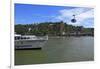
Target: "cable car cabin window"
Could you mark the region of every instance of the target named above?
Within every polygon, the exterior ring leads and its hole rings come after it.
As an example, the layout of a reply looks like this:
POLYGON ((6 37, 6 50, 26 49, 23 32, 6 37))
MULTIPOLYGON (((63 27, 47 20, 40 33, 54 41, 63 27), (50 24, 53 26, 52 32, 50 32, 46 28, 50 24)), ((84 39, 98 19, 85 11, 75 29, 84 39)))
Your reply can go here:
POLYGON ((71 22, 74 23, 76 22, 76 19, 72 19, 71 22))

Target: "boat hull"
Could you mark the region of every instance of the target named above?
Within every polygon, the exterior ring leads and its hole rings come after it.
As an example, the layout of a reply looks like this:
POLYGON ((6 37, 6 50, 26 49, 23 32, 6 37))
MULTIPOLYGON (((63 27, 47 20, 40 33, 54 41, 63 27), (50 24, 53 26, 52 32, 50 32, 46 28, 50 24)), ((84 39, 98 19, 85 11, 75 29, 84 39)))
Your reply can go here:
POLYGON ((42 49, 42 48, 46 42, 46 40, 16 40, 15 43, 15 48, 16 50, 20 50, 33 49, 42 49))

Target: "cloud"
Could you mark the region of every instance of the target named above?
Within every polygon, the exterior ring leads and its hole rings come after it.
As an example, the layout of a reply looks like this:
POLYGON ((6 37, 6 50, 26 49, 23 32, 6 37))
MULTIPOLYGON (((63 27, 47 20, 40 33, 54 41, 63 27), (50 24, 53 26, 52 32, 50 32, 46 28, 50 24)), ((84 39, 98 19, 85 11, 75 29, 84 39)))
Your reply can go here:
POLYGON ((94 18, 87 18, 89 19, 85 19, 81 24, 85 27, 93 27, 94 25, 93 21, 94 23, 94 18), (84 24, 83 25, 83 23, 84 23, 84 24))
POLYGON ((93 25, 93 20, 90 20, 90 19, 94 19, 94 9, 91 8, 74 8, 69 10, 69 9, 64 9, 59 11, 59 15, 57 17, 54 18, 59 20, 63 20, 64 22, 67 22, 68 24, 72 24, 72 25, 82 25, 82 26, 85 26, 84 24, 89 23, 90 22, 90 24, 89 24, 90 26, 93 25), (73 18, 72 15, 74 14, 74 15, 76 15, 77 22, 76 23, 73 23, 70 21, 73 18), (88 18, 90 21, 88 21, 88 18), (85 20, 87 20, 85 21, 85 20), (87 21, 87 22, 86 22, 87 21))

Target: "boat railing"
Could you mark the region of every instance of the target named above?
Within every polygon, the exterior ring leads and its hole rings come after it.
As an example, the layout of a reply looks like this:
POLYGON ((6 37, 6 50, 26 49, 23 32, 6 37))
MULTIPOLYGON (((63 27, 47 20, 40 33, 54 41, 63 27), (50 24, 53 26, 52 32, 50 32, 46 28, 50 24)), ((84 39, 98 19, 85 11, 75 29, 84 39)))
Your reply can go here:
POLYGON ((48 36, 34 36, 36 37, 32 36, 23 36, 19 37, 15 37, 15 40, 48 40, 48 36))

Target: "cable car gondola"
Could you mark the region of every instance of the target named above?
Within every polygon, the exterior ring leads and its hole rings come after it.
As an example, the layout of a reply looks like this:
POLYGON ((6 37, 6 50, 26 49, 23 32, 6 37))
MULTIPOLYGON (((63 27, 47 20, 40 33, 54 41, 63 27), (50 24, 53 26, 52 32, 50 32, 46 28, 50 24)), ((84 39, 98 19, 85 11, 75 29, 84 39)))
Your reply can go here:
POLYGON ((71 20, 72 23, 76 23, 77 20, 75 18, 75 15, 73 15, 74 18, 72 19, 71 20))

